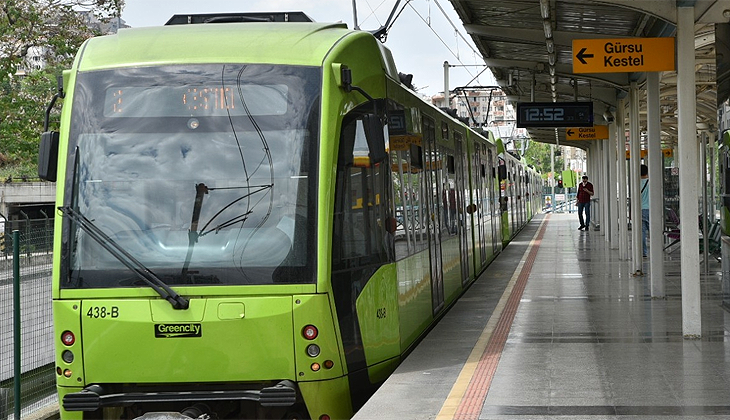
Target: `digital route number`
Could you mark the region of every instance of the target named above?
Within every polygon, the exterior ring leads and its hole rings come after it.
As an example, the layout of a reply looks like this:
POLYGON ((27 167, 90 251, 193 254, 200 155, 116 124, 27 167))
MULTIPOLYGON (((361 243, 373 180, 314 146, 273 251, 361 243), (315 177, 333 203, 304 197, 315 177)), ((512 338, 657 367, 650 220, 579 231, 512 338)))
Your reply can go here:
POLYGON ((517 127, 522 128, 530 128, 534 127, 543 128, 572 127, 593 127, 593 102, 517 102, 517 127))

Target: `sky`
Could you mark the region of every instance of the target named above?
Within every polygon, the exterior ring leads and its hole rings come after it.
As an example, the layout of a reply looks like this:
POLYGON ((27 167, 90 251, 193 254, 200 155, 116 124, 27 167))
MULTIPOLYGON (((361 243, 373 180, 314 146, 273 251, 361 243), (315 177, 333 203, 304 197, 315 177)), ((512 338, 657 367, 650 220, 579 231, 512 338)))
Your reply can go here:
MULTIPOLYGON (((449 73, 449 89, 460 86, 491 85, 496 84, 489 70, 484 71, 483 61, 453 8, 449 0, 401 0, 397 10, 403 10, 395 19, 385 44, 392 52, 398 71, 413 75, 413 83, 420 93, 431 96, 444 91, 444 60, 459 67, 451 67, 449 73)), ((131 27, 161 26, 174 14, 197 13, 303 11, 316 22, 345 22, 349 28, 354 28, 353 0, 155 0, 125 0, 126 4, 121 17, 131 27)), ((358 23, 362 30, 376 29, 386 22, 397 0, 356 0, 358 23)))

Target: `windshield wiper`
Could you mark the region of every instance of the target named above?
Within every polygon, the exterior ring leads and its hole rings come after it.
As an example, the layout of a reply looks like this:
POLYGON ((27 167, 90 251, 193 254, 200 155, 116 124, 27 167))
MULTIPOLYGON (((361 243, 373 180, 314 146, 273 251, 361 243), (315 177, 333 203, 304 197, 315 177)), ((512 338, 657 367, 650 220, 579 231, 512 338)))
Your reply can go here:
POLYGON ((71 207, 59 207, 60 211, 74 222, 94 240, 124 265, 139 276, 148 285, 163 298, 170 302, 174 309, 188 309, 190 303, 186 298, 181 296, 165 283, 143 264, 136 259, 82 214, 71 207))
POLYGON ((204 195, 209 193, 209 188, 203 183, 195 185, 196 191, 196 197, 195 197, 190 230, 188 233, 188 237, 189 241, 187 254, 183 266, 181 274, 182 281, 186 283, 188 269, 191 261, 194 245, 198 240, 199 235, 197 231, 204 195))
MULTIPOLYGON (((207 230, 206 229, 216 218, 226 210, 238 202, 254 195, 262 191, 268 190, 272 188, 273 184, 269 185, 261 185, 242 187, 233 187, 236 188, 241 188, 250 189, 255 188, 257 189, 237 198, 222 208, 214 215, 210 219, 201 229, 198 236, 204 236, 211 232, 217 232, 222 229, 237 223, 246 221, 249 215, 253 213, 253 210, 249 210, 225 221, 207 230)), ((228 188, 209 188, 208 190, 210 191, 222 189, 231 189, 230 187, 228 188)))

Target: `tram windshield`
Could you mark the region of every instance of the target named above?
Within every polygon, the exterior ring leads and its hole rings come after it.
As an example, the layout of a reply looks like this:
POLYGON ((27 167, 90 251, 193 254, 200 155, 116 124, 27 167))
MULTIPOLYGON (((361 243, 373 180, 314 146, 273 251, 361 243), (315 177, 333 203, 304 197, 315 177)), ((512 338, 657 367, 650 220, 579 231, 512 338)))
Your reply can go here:
MULTIPOLYGON (((297 66, 220 64, 153 67, 82 72, 76 77, 67 162, 64 205, 90 222, 117 246, 168 285, 233 285, 310 283, 314 281, 314 218, 321 69, 297 66)), ((63 288, 143 287, 147 285, 122 261, 71 218, 64 218, 64 265, 61 283, 63 288)))

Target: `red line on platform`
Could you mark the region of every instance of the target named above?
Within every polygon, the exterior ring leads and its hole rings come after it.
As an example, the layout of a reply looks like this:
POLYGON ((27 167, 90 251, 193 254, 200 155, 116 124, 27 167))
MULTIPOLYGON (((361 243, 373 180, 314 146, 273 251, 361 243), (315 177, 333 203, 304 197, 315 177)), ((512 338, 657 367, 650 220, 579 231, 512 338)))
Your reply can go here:
POLYGON ((544 223, 529 253, 507 302, 505 308, 500 317, 494 332, 490 338, 486 348, 479 361, 472 378, 454 416, 454 420, 477 420, 481 411, 495 373, 518 307, 534 263, 540 245, 548 223, 544 223))

